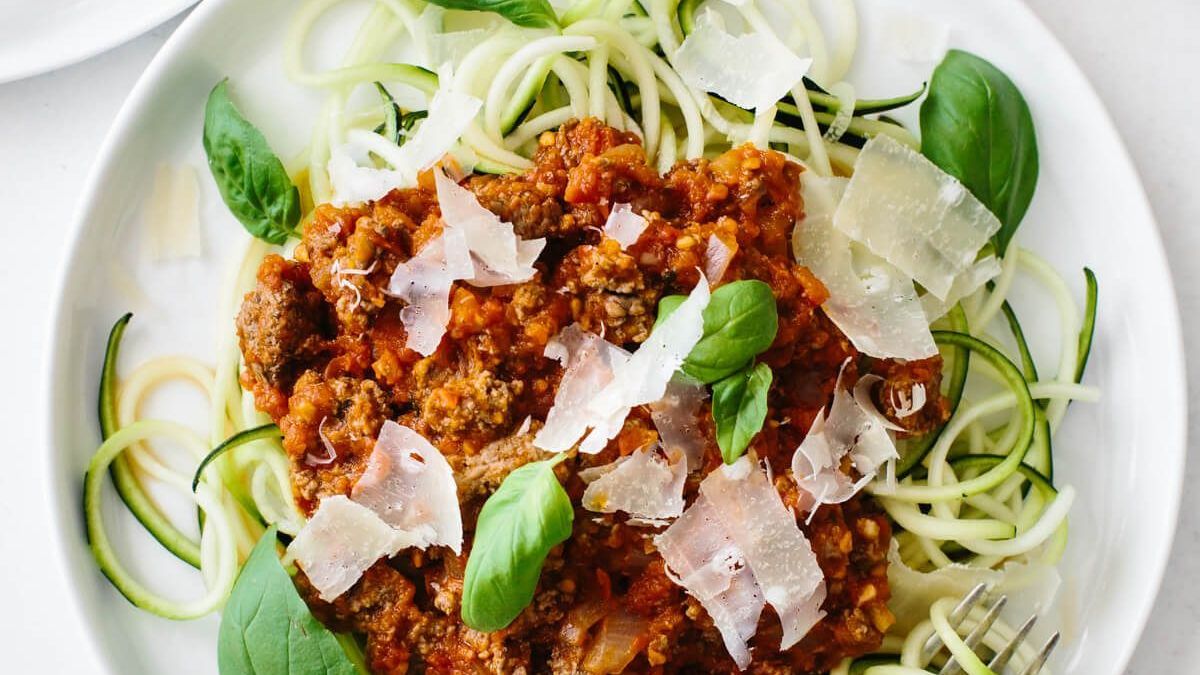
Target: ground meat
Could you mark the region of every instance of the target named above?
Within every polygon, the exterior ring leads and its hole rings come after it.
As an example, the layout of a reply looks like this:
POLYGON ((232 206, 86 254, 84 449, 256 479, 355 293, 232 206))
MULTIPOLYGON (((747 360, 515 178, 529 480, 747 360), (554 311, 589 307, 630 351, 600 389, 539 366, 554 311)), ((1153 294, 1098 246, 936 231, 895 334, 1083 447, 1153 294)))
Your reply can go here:
POLYGON ((318 356, 331 332, 327 309, 320 294, 310 285, 305 264, 287 261, 276 255, 269 255, 258 269, 257 286, 245 297, 236 321, 241 350, 246 363, 250 387, 263 409, 272 414, 279 413, 281 393, 287 390, 306 366, 318 356))
MULTIPOLYGON (((830 403, 840 371, 849 382, 868 372, 883 377, 874 394, 883 413, 915 433, 944 422, 940 358, 906 363, 864 358, 820 309, 829 293, 808 270, 794 263, 789 249, 792 229, 805 212, 798 188, 803 169, 780 154, 742 146, 715 158, 683 162, 661 177, 647 163, 636 137, 591 120, 571 121, 539 138, 533 168, 522 175, 475 177, 465 183, 482 205, 512 224, 519 236, 548 238, 535 278, 522 284, 484 288, 454 283, 446 336, 428 357, 407 349, 400 302, 384 292, 392 271, 442 231, 432 178, 424 173, 417 185, 361 207, 317 207, 292 262, 269 257, 238 319, 248 382, 259 405, 281 424, 299 502, 310 511, 322 496, 350 493, 384 420, 393 419, 420 432, 440 449, 455 472, 464 519, 464 553, 412 549, 377 564, 348 593, 331 604, 319 602, 301 575, 297 583, 323 620, 365 635, 371 668, 380 673, 584 673, 598 668, 592 648, 608 626, 638 626, 626 673, 737 672, 717 631, 699 603, 671 580, 646 528, 630 525, 624 514, 598 514, 576 507, 573 536, 549 554, 531 605, 508 628, 487 635, 470 630, 459 620, 463 575, 479 508, 513 469, 544 456, 530 441, 554 400, 562 365, 543 356, 549 340, 572 321, 632 350, 649 336, 661 297, 691 291, 706 266, 714 237, 733 253, 728 267, 711 284, 756 278, 772 287, 780 320, 776 339, 760 359, 774 370, 766 425, 748 451, 770 466, 783 502, 794 508, 802 498, 788 473, 792 456, 818 412, 830 403), (638 241, 625 248, 600 233, 611 208, 628 202, 649 224, 638 241), (917 384, 925 385, 929 401, 919 413, 899 420, 893 401, 917 384), (515 435, 526 417, 533 419, 530 433, 515 435)), ((889 625, 886 555, 892 535, 886 518, 866 495, 822 507, 810 523, 801 523, 827 579, 826 617, 796 647, 780 653, 780 623, 771 609, 764 611, 753 644, 755 673, 814 673, 877 648, 889 625)), ((586 487, 578 473, 655 442, 657 434, 645 408, 635 408, 616 437, 597 455, 569 457, 554 469, 575 505, 586 487)), ((702 469, 688 477, 684 498, 692 503, 703 475, 722 463, 706 403, 696 428, 708 438, 702 469)))

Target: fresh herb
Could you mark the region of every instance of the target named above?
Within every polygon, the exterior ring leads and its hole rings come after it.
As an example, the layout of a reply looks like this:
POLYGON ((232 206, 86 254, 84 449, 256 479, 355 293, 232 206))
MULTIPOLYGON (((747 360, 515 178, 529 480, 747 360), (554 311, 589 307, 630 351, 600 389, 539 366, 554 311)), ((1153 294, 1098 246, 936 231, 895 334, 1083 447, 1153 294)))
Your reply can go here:
POLYGON ((938 166, 958 179, 997 216, 1002 226, 993 239, 1002 256, 1027 210, 1035 190, 1038 174, 1038 154, 1035 130, 1029 107, 1015 84, 1001 71, 980 57, 960 50, 951 50, 934 72, 927 97, 920 110, 920 125, 923 139, 922 152, 938 166))
POLYGON ((432 4, 451 9, 496 13, 519 26, 534 28, 545 27, 558 28, 558 20, 555 11, 547 0, 431 0, 432 4))
POLYGON ((280 563, 276 553, 276 530, 271 526, 260 539, 242 569, 222 614, 218 640, 218 662, 220 675, 354 675, 367 672, 349 656, 337 636, 312 615, 280 563))
POLYGON ((461 613, 463 621, 472 629, 488 632, 507 627, 532 600, 545 558, 551 549, 571 536, 574 511, 570 500, 554 473, 554 466, 566 457, 561 454, 553 458, 524 465, 509 474, 481 510, 465 572, 461 613))
POLYGON ((215 86, 206 102, 203 135, 203 144, 210 169, 224 202, 251 235, 273 244, 283 244, 294 232, 300 217, 300 195, 279 158, 275 155, 260 131, 244 118, 230 100, 225 79, 215 86))
MULTIPOLYGON (((778 327, 776 304, 772 291, 766 283, 755 280, 742 280, 723 285, 713 292, 709 303, 703 312, 704 326, 703 336, 686 358, 682 368, 686 374, 707 384, 720 380, 742 369, 757 355, 768 348, 774 340, 778 327)), ((665 296, 660 302, 655 328, 683 302, 684 296, 665 296)))
POLYGON ((768 365, 760 363, 755 366, 749 366, 713 384, 712 414, 716 427, 717 441, 725 464, 732 464, 740 458, 753 438, 761 429, 765 421, 767 412, 767 396, 773 377, 768 365))

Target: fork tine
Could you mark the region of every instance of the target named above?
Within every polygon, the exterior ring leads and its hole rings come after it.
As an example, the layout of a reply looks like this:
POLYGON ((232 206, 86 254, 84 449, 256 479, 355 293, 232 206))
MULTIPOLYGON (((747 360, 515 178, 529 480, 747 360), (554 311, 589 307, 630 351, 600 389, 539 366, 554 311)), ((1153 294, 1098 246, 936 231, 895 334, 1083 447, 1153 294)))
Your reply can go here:
POLYGON ((1027 637, 1038 617, 1035 613, 1020 627, 1014 636, 1005 647, 998 652, 988 664, 989 668, 998 673, 1002 671, 1007 665, 1017 650, 1027 637))
MULTIPOLYGON (((1007 597, 1002 594, 992 605, 978 624, 968 635, 963 642, 974 651, 976 647, 983 639, 997 619, 1007 602, 1007 597)), ((939 675, 957 675, 964 671, 952 655, 939 672, 939 675)))
MULTIPOLYGON (((986 595, 988 588, 987 583, 981 583, 972 588, 955 607, 948 617, 949 624, 957 629, 967 615, 986 595)), ((936 633, 928 638, 921 651, 922 662, 926 663, 933 658, 942 647, 942 642, 936 633)))
POLYGON ((1049 656, 1057 645, 1060 639, 1060 632, 1055 632, 1043 647, 1035 658, 1025 669, 1021 675, 1037 675, 1041 670, 1049 656))

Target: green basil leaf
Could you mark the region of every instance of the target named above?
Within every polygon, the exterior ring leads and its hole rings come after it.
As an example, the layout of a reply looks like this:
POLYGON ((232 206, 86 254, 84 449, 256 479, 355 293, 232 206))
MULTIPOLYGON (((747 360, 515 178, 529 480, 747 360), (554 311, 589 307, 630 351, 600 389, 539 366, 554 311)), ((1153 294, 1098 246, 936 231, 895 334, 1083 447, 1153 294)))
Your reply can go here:
POLYGON ((942 169, 958 179, 997 216, 1002 225, 993 239, 1002 256, 1027 210, 1035 191, 1039 168, 1036 135, 1029 107, 1017 87, 1004 73, 982 58, 960 50, 951 50, 934 72, 927 97, 921 108, 922 153, 942 169))
POLYGON ((279 158, 273 152, 261 132, 242 116, 228 96, 226 79, 215 86, 206 102, 203 135, 203 144, 210 169, 225 204, 251 235, 273 244, 282 244, 293 234, 300 219, 300 195, 279 158))
POLYGON ((660 299, 658 308, 658 312, 652 330, 657 329, 661 324, 668 317, 686 300, 687 296, 683 295, 669 295, 660 299))
POLYGON ((775 299, 770 287, 766 283, 755 280, 741 280, 724 285, 714 290, 709 304, 704 311, 704 335, 687 357, 682 368, 688 375, 705 383, 713 383, 741 369, 756 356, 767 349, 774 340, 778 327, 778 319, 775 299))
POLYGON ((480 513, 465 572, 461 614, 464 622, 473 629, 488 632, 507 627, 532 600, 546 556, 552 548, 571 536, 574 511, 570 500, 552 470, 565 456, 560 454, 554 458, 524 465, 508 475, 498 489, 485 503, 480 513))
POLYGON ((366 671, 355 664, 340 644, 338 637, 315 618, 297 592, 292 581, 281 565, 276 553, 276 530, 271 526, 258 542, 242 569, 223 611, 218 638, 218 662, 220 675, 354 675, 366 671))
POLYGON ((725 464, 732 464, 742 456, 754 436, 762 429, 767 413, 767 395, 773 378, 771 369, 764 362, 752 367, 748 367, 717 382, 713 387, 712 414, 716 427, 717 441, 725 464))
POLYGON ((497 13, 518 26, 534 28, 545 27, 558 27, 558 18, 553 8, 547 0, 430 0, 432 4, 451 9, 497 13))

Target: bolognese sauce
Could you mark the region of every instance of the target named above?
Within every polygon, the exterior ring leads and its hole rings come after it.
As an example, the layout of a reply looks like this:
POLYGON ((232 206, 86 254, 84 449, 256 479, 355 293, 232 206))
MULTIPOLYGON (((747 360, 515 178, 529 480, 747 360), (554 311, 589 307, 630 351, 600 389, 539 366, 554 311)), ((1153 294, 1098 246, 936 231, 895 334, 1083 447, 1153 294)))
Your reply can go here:
MULTIPOLYGON (((673 582, 647 528, 619 515, 577 510, 572 537, 549 554, 532 604, 507 628, 491 633, 474 632, 460 620, 461 587, 475 521, 485 500, 512 470, 545 456, 522 430, 527 419, 535 431, 552 405, 563 369, 544 353, 548 341, 572 323, 631 350, 650 335, 660 298, 688 291, 700 281, 705 243, 715 236, 734 253, 719 283, 752 278, 769 284, 778 306, 779 330, 771 347, 758 357, 775 371, 766 424, 747 452, 766 465, 785 504, 795 508, 802 498, 788 474, 792 454, 833 394, 839 373, 880 375, 876 396, 922 384, 930 399, 920 414, 899 419, 885 403, 879 407, 909 433, 920 434, 944 422, 948 407, 940 398, 941 359, 905 362, 864 358, 821 311, 827 290, 790 252, 792 230, 805 214, 799 189, 804 169, 776 152, 741 146, 714 158, 679 163, 664 176, 650 167, 636 137, 587 118, 541 136, 532 169, 519 175, 469 177, 464 183, 483 206, 512 225, 519 236, 548 239, 532 281, 486 289, 455 282, 446 334, 435 352, 426 357, 407 348, 400 302, 385 292, 392 271, 442 232, 432 175, 367 205, 316 208, 291 259, 270 255, 259 270, 257 287, 245 298, 237 323, 245 366, 242 382, 283 431, 297 502, 310 512, 323 497, 351 492, 385 420, 395 420, 421 433, 443 453, 455 473, 466 536, 461 557, 445 548, 406 551, 375 564, 352 589, 331 603, 321 601, 300 573, 296 582, 312 608, 334 628, 365 634, 369 666, 376 673, 651 673, 738 672, 702 605, 673 582), (617 203, 628 204, 649 223, 638 241, 624 249, 600 230, 617 203)), ((887 554, 891 540, 890 523, 868 495, 823 507, 799 527, 810 541, 826 581, 825 617, 797 645, 780 653, 779 622, 766 609, 752 643, 752 673, 818 673, 877 648, 893 620, 888 610, 887 554)), ((554 469, 576 505, 586 487, 578 474, 644 447, 658 438, 648 410, 634 408, 618 435, 597 455, 575 454, 554 469)), ((703 469, 688 477, 684 498, 694 500, 702 477, 722 463, 706 403, 698 419, 707 443, 703 469)))

